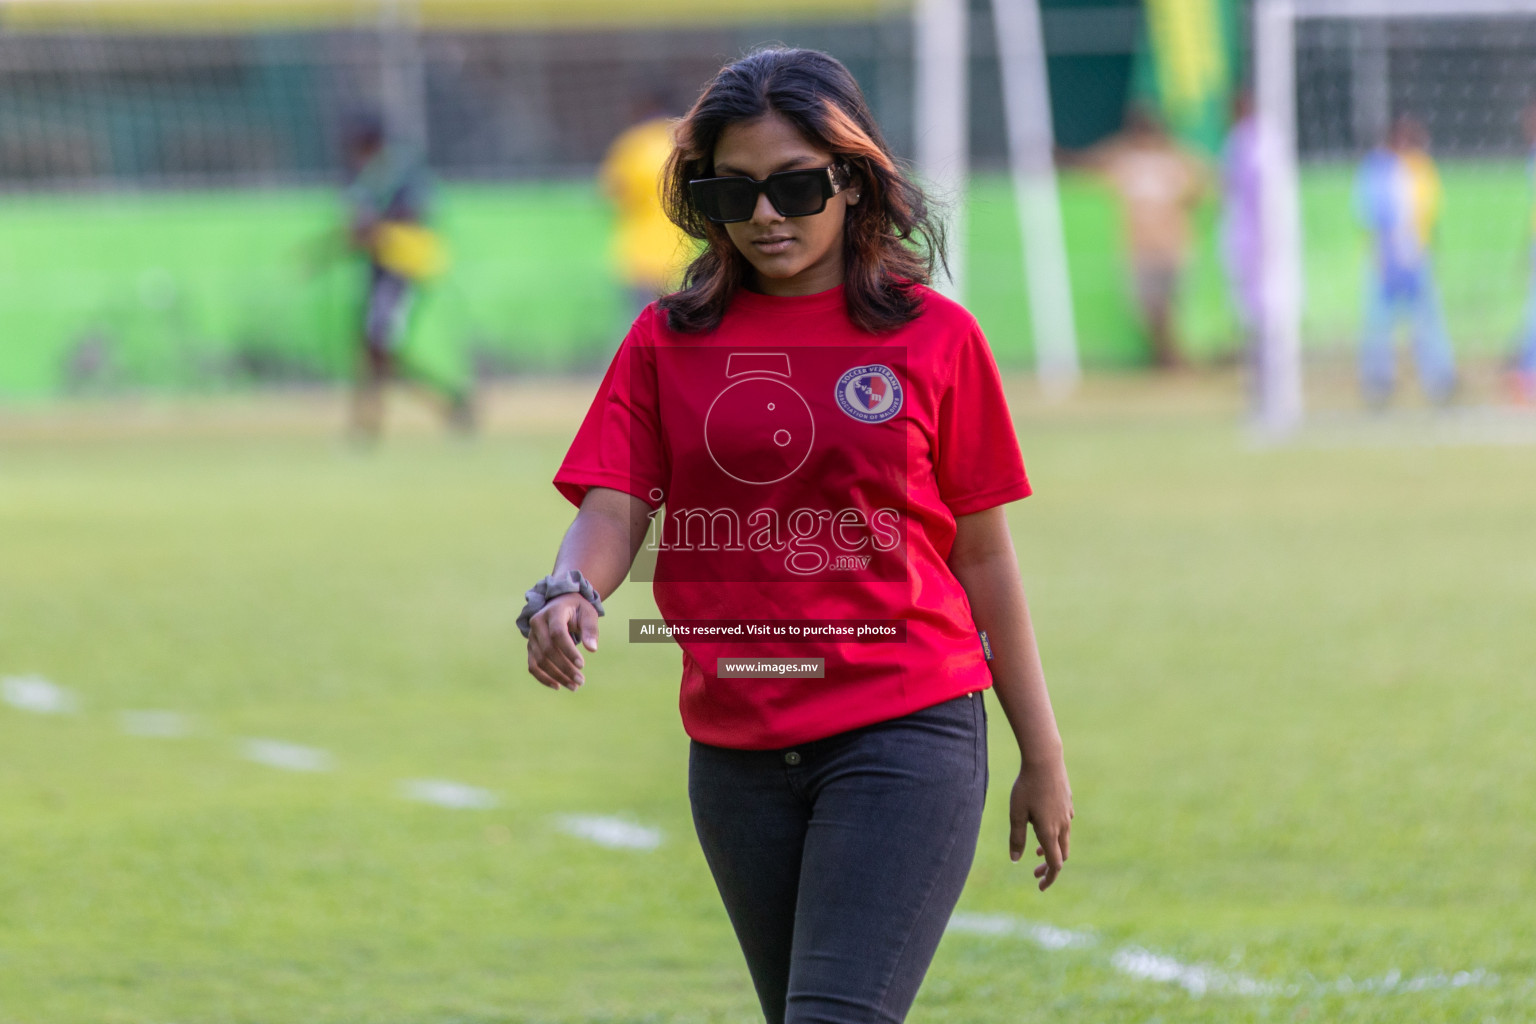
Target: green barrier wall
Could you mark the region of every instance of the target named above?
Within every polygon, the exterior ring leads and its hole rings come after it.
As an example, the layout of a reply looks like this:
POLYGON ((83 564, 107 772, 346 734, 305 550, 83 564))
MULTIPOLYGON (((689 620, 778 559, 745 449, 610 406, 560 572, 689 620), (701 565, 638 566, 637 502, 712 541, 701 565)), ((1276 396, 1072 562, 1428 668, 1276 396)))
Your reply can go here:
MULTIPOLYGON (((308 251, 341 214, 332 193, 319 190, 12 196, 0 202, 0 397, 42 398, 71 390, 131 388, 214 390, 262 382, 333 379, 349 371, 361 269, 345 260, 314 267, 308 251)), ((587 182, 444 187, 440 223, 452 246, 454 267, 421 304, 411 358, 435 373, 544 371, 600 366, 620 339, 630 314, 607 266, 608 210, 587 182)), ((1512 337, 1521 315, 1529 240, 1528 193, 1519 164, 1445 167, 1446 202, 1440 241, 1441 288, 1459 349, 1496 352, 1512 337)), ((1097 369, 1142 366, 1147 350, 1129 304, 1117 211, 1112 197, 1093 180, 1070 176, 1063 181, 1063 209, 1084 363, 1097 369)), ((1350 170, 1310 169, 1304 187, 1309 345, 1348 346, 1358 318, 1364 247, 1350 212, 1350 170)), ((1015 213, 1004 178, 978 179, 968 209, 968 299, 1004 366, 1029 366, 1031 349, 1015 213)), ((1187 279, 1182 317, 1190 350, 1199 358, 1219 358, 1239 345, 1214 248, 1213 209, 1201 212, 1200 242, 1187 279)))
MULTIPOLYGON (((255 379, 333 378, 349 368, 363 272, 351 259, 314 260, 315 243, 339 222, 340 210, 331 194, 318 191, 266 192, 43 197, 14 198, 0 207, 0 393, 15 396, 56 394, 75 376, 107 385, 205 389, 255 379), (81 373, 81 364, 106 363, 95 375, 81 373)), ((450 240, 456 265, 420 306, 411 355, 441 372, 463 372, 468 353, 481 350, 509 367, 559 368, 596 360, 622 318, 622 300, 608 280, 603 249, 607 220, 602 204, 582 185, 538 185, 513 188, 459 187, 445 190, 442 225, 450 240)))

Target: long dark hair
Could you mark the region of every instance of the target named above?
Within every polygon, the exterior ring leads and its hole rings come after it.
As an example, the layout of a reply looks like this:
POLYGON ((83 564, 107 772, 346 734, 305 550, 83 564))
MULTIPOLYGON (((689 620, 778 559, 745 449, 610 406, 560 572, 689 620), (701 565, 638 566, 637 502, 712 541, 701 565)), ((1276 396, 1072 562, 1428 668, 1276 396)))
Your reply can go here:
POLYGON ((851 320, 866 331, 877 332, 903 326, 922 312, 916 284, 927 284, 945 263, 945 242, 941 225, 933 218, 922 190, 909 180, 889 150, 855 79, 843 64, 828 54, 808 49, 770 48, 757 51, 721 68, 675 129, 676 146, 664 170, 661 185, 663 204, 670 219, 691 236, 707 243, 685 272, 682 289, 659 300, 673 330, 695 334, 717 328, 730 301, 751 268, 721 225, 708 221, 692 202, 688 180, 713 176, 713 150, 726 127, 774 112, 784 117, 812 143, 834 154, 849 170, 862 199, 848 209, 843 244, 846 307, 851 320))

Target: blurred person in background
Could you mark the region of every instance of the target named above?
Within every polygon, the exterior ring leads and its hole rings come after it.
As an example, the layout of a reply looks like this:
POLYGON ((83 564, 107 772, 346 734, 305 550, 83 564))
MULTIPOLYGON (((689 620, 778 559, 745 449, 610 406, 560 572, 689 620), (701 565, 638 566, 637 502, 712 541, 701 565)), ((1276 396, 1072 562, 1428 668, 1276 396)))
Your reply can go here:
POLYGON ((1524 328, 1510 361, 1508 384, 1511 397, 1517 402, 1524 404, 1536 404, 1536 103, 1532 103, 1524 111, 1522 121, 1526 139, 1532 150, 1528 164, 1528 178, 1531 184, 1532 202, 1531 244, 1530 249, 1531 265, 1524 328))
POLYGON ((1371 236, 1373 247, 1360 356, 1360 381, 1367 403, 1378 408, 1390 400, 1396 383, 1394 329, 1401 319, 1412 324, 1413 347, 1421 385, 1431 400, 1442 405, 1453 397, 1457 384, 1456 368, 1432 268, 1431 250, 1441 202, 1441 183, 1429 151, 1429 134, 1423 123, 1406 113, 1394 119, 1384 144, 1367 153, 1358 171, 1355 188, 1356 212, 1371 236))
POLYGON ((366 258, 368 277, 358 334, 361 356, 353 404, 351 430, 356 441, 375 442, 382 430, 384 388, 394 376, 408 376, 440 398, 450 428, 467 433, 475 427, 469 387, 433 375, 401 358, 423 287, 446 268, 446 251, 438 235, 429 226, 431 187, 421 158, 404 147, 388 144, 383 120, 369 113, 351 117, 345 129, 344 152, 348 177, 344 195, 348 210, 347 243, 366 258))
POLYGON ((1250 370, 1250 383, 1256 393, 1262 390, 1262 331, 1263 266, 1261 200, 1261 158, 1258 127, 1254 113, 1251 92, 1243 91, 1236 96, 1233 109, 1234 120, 1221 152, 1222 207, 1219 230, 1219 247, 1250 370))
POLYGON ((1209 171, 1204 163, 1177 143, 1150 110, 1137 106, 1129 110, 1122 132, 1077 155, 1066 154, 1064 162, 1096 171, 1120 198, 1131 273, 1132 297, 1149 338, 1154 366, 1165 369, 1183 365, 1185 359, 1177 332, 1179 290, 1192 239, 1191 215, 1209 189, 1209 171))
POLYGON ((632 124, 611 143, 598 173, 601 184, 617 215, 611 249, 614 266, 628 296, 631 316, 676 286, 688 249, 684 235, 667 217, 660 197, 660 176, 673 147, 673 107, 666 93, 650 91, 637 103, 632 113, 632 124))

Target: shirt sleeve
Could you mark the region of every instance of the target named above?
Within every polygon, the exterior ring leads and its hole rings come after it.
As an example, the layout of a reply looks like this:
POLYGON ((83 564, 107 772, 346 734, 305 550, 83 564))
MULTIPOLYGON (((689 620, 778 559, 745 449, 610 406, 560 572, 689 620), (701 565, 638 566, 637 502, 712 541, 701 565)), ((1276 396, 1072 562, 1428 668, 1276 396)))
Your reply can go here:
POLYGON ((670 474, 660 426, 656 363, 650 341, 651 308, 638 318, 613 359, 553 482, 561 494, 578 507, 591 487, 608 487, 636 496, 654 508, 660 505, 670 474))
POLYGON ((948 384, 941 396, 938 409, 935 466, 940 497, 955 516, 971 514, 1029 496, 1031 489, 995 361, 981 329, 973 323, 958 350, 948 384))

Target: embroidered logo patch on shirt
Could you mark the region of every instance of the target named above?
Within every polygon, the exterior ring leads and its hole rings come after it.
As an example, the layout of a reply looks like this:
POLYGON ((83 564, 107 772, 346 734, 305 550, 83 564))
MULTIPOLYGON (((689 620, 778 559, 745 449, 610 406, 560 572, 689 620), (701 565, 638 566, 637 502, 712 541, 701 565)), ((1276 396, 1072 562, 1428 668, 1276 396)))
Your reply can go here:
POLYGON ((835 390, 837 404, 848 416, 862 422, 871 423, 885 422, 897 415, 903 404, 902 387, 894 372, 882 363, 851 368, 839 380, 835 390))

